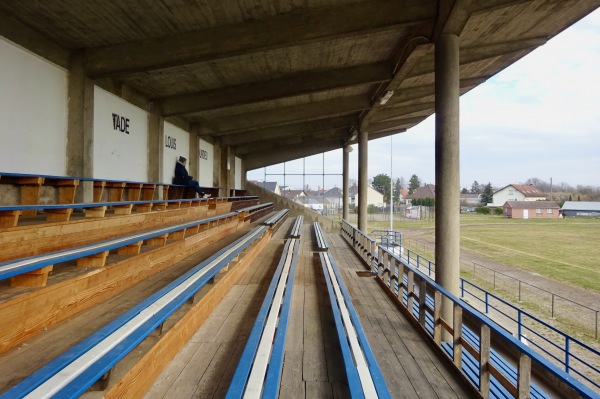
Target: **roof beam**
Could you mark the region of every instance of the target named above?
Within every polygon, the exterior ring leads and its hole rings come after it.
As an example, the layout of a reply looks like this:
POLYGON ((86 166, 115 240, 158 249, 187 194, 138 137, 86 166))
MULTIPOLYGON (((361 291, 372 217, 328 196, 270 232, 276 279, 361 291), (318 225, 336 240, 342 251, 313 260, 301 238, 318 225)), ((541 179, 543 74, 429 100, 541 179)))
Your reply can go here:
POLYGON ((386 30, 400 26, 411 26, 436 17, 436 0, 381 0, 347 4, 337 7, 312 8, 302 12, 294 12, 254 21, 247 21, 159 38, 88 49, 87 56, 89 74, 93 77, 112 76, 160 69, 199 62, 203 62, 308 43, 367 34, 386 30))
POLYGON ((272 150, 287 148, 298 145, 303 145, 317 142, 321 143, 334 140, 338 141, 347 138, 349 135, 349 130, 346 128, 317 132, 312 132, 308 134, 300 136, 294 136, 281 140, 274 140, 262 142, 258 145, 254 143, 235 147, 235 154, 239 156, 245 155, 256 152, 262 152, 272 150))
POLYGON ((272 100, 357 86, 389 81, 392 77, 390 66, 385 63, 378 63, 341 69, 324 71, 314 71, 301 73, 291 77, 207 91, 203 92, 166 97, 161 100, 161 109, 163 117, 225 108, 272 100))
POLYGON ((0 10, 0 36, 4 37, 32 52, 64 68, 68 68, 69 64, 70 54, 69 50, 63 47, 35 30, 30 28, 19 21, 0 10))
MULTIPOLYGON (((505 55, 515 54, 527 50, 532 50, 547 43, 547 37, 534 37, 518 40, 488 44, 472 47, 460 47, 460 65, 463 67, 469 64, 487 60, 505 55)), ((408 77, 416 77, 434 73, 434 66, 433 55, 432 53, 423 58, 423 62, 413 68, 408 77)))
POLYGON ((290 107, 281 108, 265 111, 241 114, 237 115, 224 117, 212 120, 207 129, 207 134, 218 136, 229 134, 238 133, 255 129, 308 121, 349 114, 367 109, 371 106, 369 99, 364 96, 353 96, 355 97, 339 98, 317 102, 308 103, 290 107))
POLYGON ((253 170, 259 168, 314 155, 344 147, 344 140, 336 140, 338 141, 314 142, 304 145, 294 145, 290 147, 253 153, 243 157, 245 162, 246 170, 253 170))
POLYGON ((353 115, 348 115, 331 118, 323 119, 312 121, 274 127, 237 134, 222 136, 221 146, 237 146, 258 141, 277 140, 286 138, 290 136, 296 136, 309 134, 314 132, 345 127, 349 127, 357 125, 357 117, 353 115))
POLYGON ((425 102, 405 106, 393 107, 379 110, 371 119, 371 123, 383 122, 384 121, 415 116, 421 116, 424 114, 430 114, 434 112, 435 104, 434 102, 425 102))
MULTIPOLYGON (((435 95, 435 87, 434 83, 429 85, 417 86, 401 89, 398 90, 391 98, 387 105, 384 109, 389 109, 395 104, 403 103, 409 101, 416 100, 435 95)), ((479 77, 460 79, 460 88, 471 88, 484 82, 490 77, 484 76, 486 77, 479 77)))
POLYGON ((405 130, 410 127, 414 126, 424 120, 427 116, 417 116, 419 117, 406 118, 385 122, 377 123, 373 123, 369 124, 369 134, 382 132, 389 131, 396 131, 405 130))

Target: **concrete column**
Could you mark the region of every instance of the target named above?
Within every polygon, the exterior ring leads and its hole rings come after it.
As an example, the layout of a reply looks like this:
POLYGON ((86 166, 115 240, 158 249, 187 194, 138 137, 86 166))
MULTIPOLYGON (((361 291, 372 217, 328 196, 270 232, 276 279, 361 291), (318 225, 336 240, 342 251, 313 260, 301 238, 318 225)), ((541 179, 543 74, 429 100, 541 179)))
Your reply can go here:
MULTIPOLYGON (((148 182, 162 182, 163 177, 164 153, 165 144, 164 141, 164 120, 161 115, 158 104, 152 102, 148 118, 148 182)), ((160 197, 162 194, 162 190, 158 190, 160 197)), ((172 182, 163 182, 167 184, 172 182)))
POLYGON ((358 137, 359 158, 358 169, 358 225, 358 229, 367 234, 367 229, 368 187, 368 133, 365 128, 360 130, 358 137))
POLYGON ((190 125, 189 150, 189 167, 188 172, 193 176, 195 180, 199 180, 200 176, 199 164, 200 162, 199 155, 200 157, 199 143, 199 139, 198 135, 199 127, 197 124, 190 125))
MULTIPOLYGON (((458 296, 460 271, 459 257, 460 243, 460 192, 459 135, 459 43, 458 36, 450 34, 442 34, 435 44, 435 162, 436 188, 436 217, 435 224, 436 238, 435 253, 436 273, 435 277, 437 282, 448 291, 458 296)), ((442 317, 452 326, 452 307, 450 301, 444 301, 442 308, 442 317)))
MULTIPOLYGON (((67 167, 66 174, 75 177, 93 177, 93 157, 94 135, 93 126, 94 104, 94 82, 87 77, 85 65, 85 53, 81 51, 72 54, 69 61, 68 102, 67 152, 67 167)), ((83 202, 93 202, 93 182, 84 182, 82 186, 83 192, 83 202)))
POLYGON ((348 220, 349 216, 349 154, 353 148, 348 144, 343 151, 343 219, 348 220))
POLYGON ((220 146, 220 174, 219 185, 221 188, 220 192, 220 196, 229 196, 229 191, 232 186, 232 182, 230 179, 230 171, 233 169, 231 163, 230 152, 230 147, 226 146, 220 146))

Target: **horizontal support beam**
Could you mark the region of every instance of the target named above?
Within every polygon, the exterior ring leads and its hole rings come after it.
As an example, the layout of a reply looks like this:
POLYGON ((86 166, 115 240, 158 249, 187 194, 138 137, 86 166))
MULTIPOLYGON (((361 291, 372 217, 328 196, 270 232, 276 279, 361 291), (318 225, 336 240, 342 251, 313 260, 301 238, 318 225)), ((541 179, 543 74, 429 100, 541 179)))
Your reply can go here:
POLYGON ((414 126, 424 120, 427 117, 421 116, 418 117, 406 118, 384 122, 378 123, 373 123, 369 124, 368 128, 369 133, 376 133, 386 131, 398 131, 405 130, 410 127, 414 126))
POLYGON ((216 136, 245 132, 255 129, 264 128, 325 118, 350 114, 370 108, 371 104, 369 99, 365 96, 354 96, 304 104, 295 106, 231 116, 219 118, 211 121, 207 128, 206 134, 210 134, 216 136))
POLYGON ((378 110, 371 119, 371 123, 376 123, 390 120, 401 119, 414 116, 421 116, 425 114, 430 114, 434 112, 435 106, 435 102, 425 102, 405 106, 393 107, 378 110))
MULTIPOLYGON (((396 104, 402 103, 408 101, 416 100, 435 95, 435 87, 434 83, 429 85, 417 86, 401 89, 394 93, 393 97, 388 101, 387 106, 379 109, 387 109, 392 107, 396 104)), ((460 84, 461 89, 464 88, 471 88, 485 82, 489 77, 480 77, 461 79, 460 84)))
POLYGON ((294 146, 250 154, 243 158, 246 166, 246 170, 252 170, 272 165, 318 154, 325 152, 343 148, 345 144, 345 140, 340 140, 338 141, 331 141, 320 143, 321 142, 312 143, 302 146, 294 145, 294 146))
POLYGON ((292 136, 285 139, 279 140, 261 141, 260 144, 256 143, 235 147, 235 152, 236 156, 244 155, 256 152, 262 152, 268 150, 282 149, 297 145, 302 145, 320 141, 321 143, 332 140, 342 140, 350 137, 350 133, 348 128, 341 128, 326 131, 316 132, 311 132, 305 135, 292 136))
MULTIPOLYGON (((492 43, 470 47, 460 47, 460 63, 461 67, 474 63, 498 57, 504 55, 508 55, 520 52, 526 50, 532 50, 546 43, 548 38, 542 37, 534 37, 525 39, 505 42, 492 43)), ((434 73, 434 65, 433 52, 424 57, 422 62, 413 69, 408 77, 416 77, 434 73)))
POLYGON ((436 0, 381 0, 347 4, 337 7, 317 8, 280 15, 260 20, 249 21, 178 34, 173 36, 87 49, 88 70, 91 77, 115 76, 220 59, 314 42, 361 35, 388 30, 401 26, 412 26, 436 17, 436 0))
POLYGON ((169 97, 161 99, 161 109, 163 117, 225 108, 278 99, 364 85, 389 81, 392 77, 390 66, 384 63, 364 65, 334 70, 305 72, 286 78, 218 89, 202 92, 169 97))
POLYGON ((34 30, 25 25, 19 21, 1 11, 0 12, 0 35, 34 53, 41 57, 46 59, 54 63, 63 68, 68 69, 69 65, 70 54, 69 50, 63 47, 34 30))
POLYGON ((221 146, 237 146, 258 141, 263 141, 283 139, 292 136, 305 135, 314 132, 345 127, 357 126, 357 118, 353 115, 347 115, 338 117, 311 121, 295 124, 279 126, 236 134, 228 135, 222 137, 221 146))

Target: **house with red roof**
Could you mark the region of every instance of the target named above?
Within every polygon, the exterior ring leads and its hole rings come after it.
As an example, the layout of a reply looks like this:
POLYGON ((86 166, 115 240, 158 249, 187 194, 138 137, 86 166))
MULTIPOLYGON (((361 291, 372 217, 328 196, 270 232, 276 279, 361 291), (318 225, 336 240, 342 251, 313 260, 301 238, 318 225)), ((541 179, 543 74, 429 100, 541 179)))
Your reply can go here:
POLYGON ((532 185, 525 185, 511 184, 493 193, 493 201, 491 206, 501 207, 508 201, 543 201, 547 199, 546 194, 536 187, 532 185))

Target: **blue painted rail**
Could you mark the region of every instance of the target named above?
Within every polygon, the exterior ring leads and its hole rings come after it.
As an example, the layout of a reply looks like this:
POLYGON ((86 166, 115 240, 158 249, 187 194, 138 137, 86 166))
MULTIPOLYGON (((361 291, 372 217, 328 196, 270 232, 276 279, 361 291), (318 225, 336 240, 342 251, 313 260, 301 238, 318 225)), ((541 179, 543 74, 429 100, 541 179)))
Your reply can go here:
POLYGON ((208 224, 237 217, 238 212, 231 212, 226 214, 194 221, 151 230, 144 232, 125 236, 78 247, 54 252, 46 254, 33 256, 6 262, 0 263, 0 281, 17 275, 36 270, 58 263, 65 262, 108 251, 146 240, 200 225, 208 224))
MULTIPOLYGON (((295 272, 300 244, 300 236, 286 239, 282 256, 272 279, 256 320, 229 387, 226 398, 230 399, 248 397, 274 398, 278 397, 283 361, 285 342, 294 284, 295 272)), ((304 219, 300 216, 295 220, 300 222, 304 219)))
POLYGON ((325 277, 342 355, 351 398, 391 398, 390 394, 380 369, 370 347, 367 339, 346 287, 331 253, 320 252, 321 263, 325 277))
POLYGON ((328 251, 329 247, 329 245, 326 239, 325 235, 319 222, 315 222, 314 225, 314 231, 316 239, 317 249, 319 251, 328 251))

